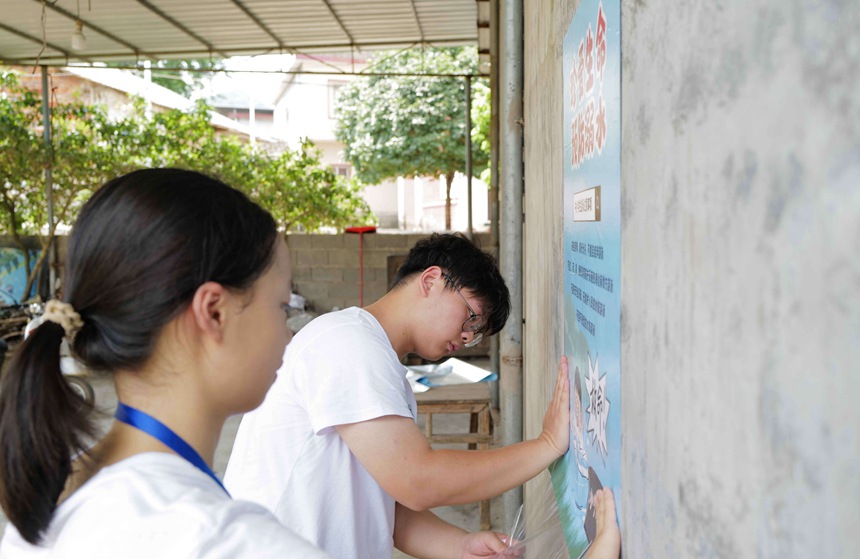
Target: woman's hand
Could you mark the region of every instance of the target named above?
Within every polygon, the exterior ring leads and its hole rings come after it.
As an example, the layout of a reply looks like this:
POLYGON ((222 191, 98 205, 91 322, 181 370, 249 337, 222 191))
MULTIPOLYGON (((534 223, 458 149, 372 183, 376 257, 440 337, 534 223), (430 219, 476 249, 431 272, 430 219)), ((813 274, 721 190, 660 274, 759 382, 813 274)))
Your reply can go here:
POLYGON ((596 516, 596 534, 585 559, 616 559, 620 556, 621 540, 620 531, 617 522, 614 498, 610 489, 606 488, 597 491, 596 496, 597 501, 596 516))

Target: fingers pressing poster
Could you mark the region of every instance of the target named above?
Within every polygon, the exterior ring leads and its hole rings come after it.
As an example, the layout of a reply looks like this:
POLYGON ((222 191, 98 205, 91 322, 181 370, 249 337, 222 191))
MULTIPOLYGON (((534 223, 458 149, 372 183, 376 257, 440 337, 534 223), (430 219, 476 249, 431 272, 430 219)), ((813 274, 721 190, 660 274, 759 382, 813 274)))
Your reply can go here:
POLYGON ((564 268, 565 332, 564 349, 569 361, 571 396, 571 420, 570 451, 552 467, 552 481, 571 559, 582 556, 595 534, 594 493, 602 487, 612 488, 620 512, 620 457, 621 443, 620 420, 620 264, 621 260, 620 185, 620 6, 619 0, 583 0, 576 11, 563 43, 564 107, 564 151, 563 195, 565 264, 564 268))

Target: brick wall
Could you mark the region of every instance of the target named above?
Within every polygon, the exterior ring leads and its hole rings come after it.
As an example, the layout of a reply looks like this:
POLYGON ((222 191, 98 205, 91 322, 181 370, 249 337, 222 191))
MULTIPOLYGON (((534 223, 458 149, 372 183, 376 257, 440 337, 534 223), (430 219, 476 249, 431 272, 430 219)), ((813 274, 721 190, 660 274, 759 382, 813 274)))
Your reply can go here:
MULTIPOLYGON (((328 312, 334 307, 344 308, 359 305, 359 234, 289 234, 288 239, 291 255, 294 291, 306 298, 310 307, 319 312, 328 312)), ((389 257, 403 255, 420 239, 426 237, 427 233, 372 233, 363 235, 364 243, 364 305, 369 304, 379 298, 387 291, 389 280, 389 257)), ((481 247, 490 247, 489 235, 481 234, 476 236, 481 247)))
MULTIPOLYGON (((328 312, 334 307, 344 308, 359 305, 359 234, 288 234, 288 236, 291 257, 294 291, 307 299, 310 308, 318 312, 328 312)), ((364 235, 364 305, 369 304, 382 296, 387 290, 389 282, 389 257, 404 256, 417 241, 427 236, 427 233, 373 233, 364 235)), ((63 275, 67 241, 66 236, 57 236, 58 256, 57 274, 63 275)), ((476 239, 480 246, 490 248, 490 234, 477 234, 476 239)), ((0 236, 0 246, 16 246, 10 237, 0 236)), ((26 237, 25 242, 32 248, 40 248, 36 237, 26 237)))

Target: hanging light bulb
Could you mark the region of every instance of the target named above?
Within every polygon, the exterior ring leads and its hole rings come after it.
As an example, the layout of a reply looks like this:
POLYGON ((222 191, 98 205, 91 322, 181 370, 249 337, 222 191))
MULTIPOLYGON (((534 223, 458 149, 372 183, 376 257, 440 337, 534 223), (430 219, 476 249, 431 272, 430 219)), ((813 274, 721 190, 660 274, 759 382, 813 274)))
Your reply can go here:
POLYGON ((76 22, 76 31, 72 34, 71 39, 71 47, 73 50, 80 51, 84 50, 86 47, 86 37, 83 32, 83 25, 79 18, 76 22))

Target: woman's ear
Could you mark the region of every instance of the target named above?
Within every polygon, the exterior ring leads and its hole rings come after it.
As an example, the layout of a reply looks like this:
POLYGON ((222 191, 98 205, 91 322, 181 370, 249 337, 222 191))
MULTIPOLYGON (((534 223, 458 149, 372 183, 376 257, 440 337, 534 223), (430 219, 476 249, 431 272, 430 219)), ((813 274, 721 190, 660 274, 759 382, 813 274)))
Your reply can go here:
POLYGON ((436 283, 440 281, 444 281, 441 268, 438 266, 431 266, 424 270, 419 277, 419 289, 422 297, 427 297, 436 283))
POLYGON ((190 311, 195 325, 202 333, 212 337, 215 341, 219 342, 223 339, 228 313, 226 312, 230 301, 230 292, 221 284, 214 282, 206 282, 197 289, 191 303, 190 311))

